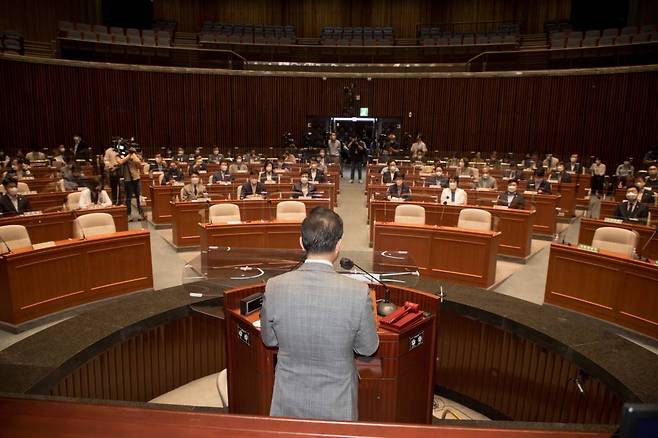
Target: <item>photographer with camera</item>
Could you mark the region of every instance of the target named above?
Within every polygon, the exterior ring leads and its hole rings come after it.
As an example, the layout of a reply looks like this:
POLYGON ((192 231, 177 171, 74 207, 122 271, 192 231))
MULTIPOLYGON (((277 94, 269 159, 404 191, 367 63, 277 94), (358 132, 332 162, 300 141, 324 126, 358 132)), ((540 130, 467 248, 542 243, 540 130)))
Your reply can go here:
POLYGON ((140 177, 142 167, 144 163, 135 146, 132 145, 128 148, 127 153, 124 157, 119 157, 118 162, 122 170, 124 181, 125 199, 129 221, 133 220, 131 216, 132 196, 135 195, 138 211, 138 218, 134 220, 142 220, 143 218, 143 213, 140 201, 141 192, 140 177))
POLYGON ((106 148, 103 159, 105 172, 110 183, 111 194, 113 203, 116 205, 120 204, 119 198, 120 190, 120 179, 121 177, 119 173, 119 154, 116 148, 116 144, 106 148))
POLYGON ((358 170, 359 184, 362 183, 362 170, 363 164, 367 159, 367 151, 365 143, 356 136, 351 136, 348 145, 349 153, 351 162, 351 166, 350 183, 354 183, 355 170, 358 170))

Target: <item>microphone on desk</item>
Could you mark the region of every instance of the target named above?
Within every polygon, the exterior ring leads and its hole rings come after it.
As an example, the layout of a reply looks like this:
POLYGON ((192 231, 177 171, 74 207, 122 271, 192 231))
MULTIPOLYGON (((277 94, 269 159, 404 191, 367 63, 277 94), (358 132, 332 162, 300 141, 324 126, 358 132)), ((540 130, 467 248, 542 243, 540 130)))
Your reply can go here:
POLYGON ((443 219, 447 204, 448 204, 448 200, 444 200, 442 204, 443 204, 439 224, 437 225, 442 226, 443 226, 443 219))
POLYGON ((7 251, 2 254, 10 254, 12 252, 11 249, 5 240, 0 236, 0 240, 3 244, 5 247, 7 251))
POLYGON ((340 265, 343 269, 350 270, 354 267, 356 267, 372 279, 384 287, 385 295, 383 300, 377 303, 377 311, 378 315, 382 316, 386 316, 388 315, 397 309, 396 305, 390 302, 390 291, 387 285, 370 273, 355 263, 349 258, 343 257, 340 261, 340 265))
POLYGON ((640 251, 640 253, 643 253, 654 238, 656 235, 658 231, 658 223, 655 227, 653 232, 647 241, 643 246, 640 251))

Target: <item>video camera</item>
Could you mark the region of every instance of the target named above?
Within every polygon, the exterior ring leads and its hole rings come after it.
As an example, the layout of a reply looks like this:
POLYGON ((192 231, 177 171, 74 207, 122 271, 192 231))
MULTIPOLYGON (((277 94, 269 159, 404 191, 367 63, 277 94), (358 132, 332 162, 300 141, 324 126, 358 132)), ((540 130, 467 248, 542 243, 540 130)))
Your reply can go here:
POLYGON ((135 143, 135 138, 131 137, 128 141, 122 137, 113 137, 112 140, 113 148, 122 159, 130 154, 139 151, 139 144, 135 143))

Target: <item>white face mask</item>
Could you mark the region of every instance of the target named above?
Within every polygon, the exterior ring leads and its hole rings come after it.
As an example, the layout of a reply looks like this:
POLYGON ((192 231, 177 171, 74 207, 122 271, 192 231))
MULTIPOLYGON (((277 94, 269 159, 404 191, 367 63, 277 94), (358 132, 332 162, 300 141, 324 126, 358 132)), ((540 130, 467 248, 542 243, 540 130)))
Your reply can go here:
POLYGON ((637 193, 633 192, 627 192, 626 197, 629 201, 635 201, 637 198, 637 193))
POLYGON ((221 165, 221 170, 224 171, 228 170, 227 169, 227 166, 223 165, 222 167, 221 165))
POLYGON ((517 188, 517 186, 515 185, 509 185, 508 188, 508 192, 512 193, 516 192, 517 188))
POLYGON ((488 179, 489 178, 489 174, 487 173, 485 173, 482 175, 484 179, 488 179))
POLYGON ((300 180, 302 184, 304 184, 308 183, 309 179, 306 177, 302 177, 300 180))
POLYGON ((10 187, 12 188, 8 188, 7 191, 11 196, 16 196, 18 193, 18 188, 16 187, 10 187))
POLYGON ((645 185, 644 182, 638 182, 634 185, 640 190, 642 190, 643 189, 645 185))
POLYGON ((564 167, 560 166, 557 167, 558 172, 562 172, 564 171, 564 167))
POLYGON ((389 169, 390 172, 395 173, 396 169, 396 166, 390 166, 389 169))
POLYGON ((199 181, 199 178, 191 178, 191 180, 192 184, 196 184, 195 185, 199 183, 200 179, 199 181))
POLYGON ((403 183, 403 181, 401 180, 397 180, 395 181, 397 186, 401 186, 403 183))
POLYGON ((237 164, 241 164, 242 163, 242 159, 237 159, 236 162, 237 164))
POLYGON ((571 163, 576 163, 577 159, 574 157, 573 157, 570 159, 571 163))
POLYGON ((453 183, 449 183, 449 187, 451 190, 455 190, 457 187, 457 183, 451 182, 453 183))
POLYGON ((442 170, 441 172, 440 170, 436 172, 437 177, 438 176, 442 176, 442 170))
POLYGON ((272 172, 272 167, 267 167, 266 170, 267 173, 272 172))
POLYGON ((213 153, 215 155, 219 155, 219 150, 214 150, 213 153))

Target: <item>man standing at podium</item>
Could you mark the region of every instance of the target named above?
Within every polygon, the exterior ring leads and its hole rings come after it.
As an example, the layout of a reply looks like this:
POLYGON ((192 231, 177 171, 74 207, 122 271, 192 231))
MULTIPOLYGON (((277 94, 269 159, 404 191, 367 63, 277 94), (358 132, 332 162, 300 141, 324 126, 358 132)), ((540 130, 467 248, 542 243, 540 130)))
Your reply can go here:
POLYGON ((260 317, 262 338, 265 345, 279 348, 278 352, 273 395, 270 414, 274 416, 351 421, 358 419, 358 377, 353 353, 369 356, 376 352, 379 344, 371 301, 366 284, 340 275, 334 271, 333 264, 340 251, 343 226, 341 218, 331 210, 323 207, 315 207, 302 223, 300 243, 306 251, 306 261, 300 268, 271 279, 267 283, 260 317))

